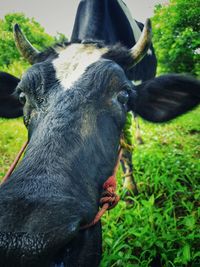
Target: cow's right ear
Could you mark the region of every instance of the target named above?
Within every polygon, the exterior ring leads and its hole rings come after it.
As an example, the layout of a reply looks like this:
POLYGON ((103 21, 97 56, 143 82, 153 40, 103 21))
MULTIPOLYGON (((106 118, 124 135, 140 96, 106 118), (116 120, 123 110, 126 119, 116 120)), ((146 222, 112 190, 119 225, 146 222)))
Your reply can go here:
POLYGON ((165 122, 175 118, 178 116, 183 114, 197 106, 200 102, 200 81, 197 80, 191 77, 174 74, 167 75, 163 75, 161 76, 143 83, 133 88, 130 93, 130 97, 128 105, 130 110, 131 110, 146 120, 153 122, 165 122))
POLYGON ((14 118, 19 117, 23 115, 23 107, 21 103, 19 101, 18 96, 16 92, 16 88, 18 84, 20 81, 19 79, 9 74, 4 72, 0 72, 0 117, 9 118, 14 118))

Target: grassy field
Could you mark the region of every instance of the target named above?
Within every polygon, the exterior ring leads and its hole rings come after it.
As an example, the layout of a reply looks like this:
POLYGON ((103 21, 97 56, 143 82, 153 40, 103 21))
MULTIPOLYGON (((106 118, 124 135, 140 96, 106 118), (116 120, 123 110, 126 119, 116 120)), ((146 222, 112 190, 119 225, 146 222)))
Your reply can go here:
MULTIPOLYGON (((130 197, 131 204, 126 201, 121 200, 117 207, 105 215, 102 220, 103 224, 103 257, 101 267, 112 267, 116 266, 123 267, 135 267, 161 266, 165 267, 176 266, 200 267, 200 207, 199 203, 200 199, 200 137, 200 107, 189 114, 185 115, 170 123, 162 125, 155 125, 145 122, 141 122, 142 133, 145 144, 136 146, 133 156, 134 170, 134 174, 140 195, 130 197)), ((26 131, 21 119, 13 120, 0 119, 0 177, 2 178, 19 149, 26 139, 26 131)), ((118 189, 120 195, 123 196, 121 172, 119 171, 118 178, 119 182, 118 189)))

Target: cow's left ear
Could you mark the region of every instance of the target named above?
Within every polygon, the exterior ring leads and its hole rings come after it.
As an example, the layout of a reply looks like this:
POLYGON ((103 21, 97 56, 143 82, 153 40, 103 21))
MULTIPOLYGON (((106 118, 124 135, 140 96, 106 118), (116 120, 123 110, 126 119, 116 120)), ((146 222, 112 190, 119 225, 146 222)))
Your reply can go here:
POLYGON ((4 72, 0 72, 0 117, 9 118, 15 118, 23 115, 23 107, 19 100, 15 90, 20 80, 17 78, 9 74, 4 72))
POLYGON ((129 110, 131 110, 145 119, 152 122, 163 122, 168 121, 192 109, 200 103, 200 82, 197 80, 191 77, 173 74, 168 75, 164 75, 141 84, 141 85, 134 87, 134 90, 130 94, 129 106, 129 110))

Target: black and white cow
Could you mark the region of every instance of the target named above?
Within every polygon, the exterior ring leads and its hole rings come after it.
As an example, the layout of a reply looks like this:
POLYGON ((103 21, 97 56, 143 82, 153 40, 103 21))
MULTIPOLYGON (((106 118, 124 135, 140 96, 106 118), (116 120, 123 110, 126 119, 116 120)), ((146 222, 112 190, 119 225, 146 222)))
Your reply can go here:
MULTIPOLYGON (((148 51, 151 41, 151 34, 150 23, 148 20, 138 43, 130 49, 119 45, 115 46, 107 46, 95 44, 70 44, 61 49, 56 47, 45 52, 39 52, 31 45, 23 35, 17 24, 14 29, 16 43, 21 53, 33 66, 25 73, 20 82, 7 79, 6 75, 1 76, 1 82, 20 102, 23 107, 24 121, 28 130, 29 142, 25 156, 16 170, 0 188, 0 266, 5 267, 88 266, 94 267, 99 265, 101 257, 101 227, 99 222, 96 226, 80 231, 80 227, 92 221, 97 212, 103 184, 112 173, 116 160, 120 137, 125 121, 127 111, 131 110, 147 120, 154 122, 161 122, 170 120, 197 106, 200 102, 200 83, 195 79, 178 75, 164 75, 146 82, 138 86, 134 86, 127 77, 130 69, 134 67, 148 51)), ((4 100, 9 102, 9 96, 4 100)))
MULTIPOLYGON (((133 47, 139 39, 144 25, 134 20, 129 10, 122 0, 81 0, 78 8, 71 38, 70 43, 94 43, 104 45, 115 45, 120 43, 127 48, 133 47)), ((11 118, 22 116, 22 105, 15 99, 15 95, 12 95, 12 90, 7 90, 7 85, 2 84, 4 80, 4 76, 7 75, 7 81, 10 81, 9 88, 16 88, 16 83, 20 81, 7 73, 0 73, 0 116, 11 118)), ((143 59, 133 68, 127 69, 127 75, 131 81, 143 82, 155 77, 157 64, 156 58, 152 44, 143 59)), ((134 181, 132 169, 133 169, 132 162, 132 153, 124 148, 123 153, 123 159, 122 164, 125 175, 124 188, 134 189, 133 183, 134 181)), ((141 141, 138 121, 135 118, 137 140, 141 141)))

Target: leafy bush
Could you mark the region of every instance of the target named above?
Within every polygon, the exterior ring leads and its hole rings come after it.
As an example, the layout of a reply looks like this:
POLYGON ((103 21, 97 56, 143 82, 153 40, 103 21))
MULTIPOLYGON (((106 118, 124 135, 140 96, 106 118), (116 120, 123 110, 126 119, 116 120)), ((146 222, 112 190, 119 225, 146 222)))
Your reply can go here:
POLYGON ((14 13, 12 14, 7 14, 4 19, 0 19, 0 70, 8 72, 19 77, 29 65, 21 56, 19 52, 16 47, 13 36, 13 28, 14 24, 18 23, 25 34, 34 47, 39 50, 43 50, 47 47, 51 46, 56 42, 63 42, 67 38, 62 34, 58 34, 55 38, 47 34, 42 26, 32 18, 32 19, 28 18, 21 13, 14 13))
POLYGON ((200 75, 200 53, 199 55, 200 41, 199 35, 200 29, 200 22, 199 18, 200 10, 200 2, 196 0, 170 0, 169 4, 163 5, 158 5, 155 11, 155 15, 153 19, 154 39, 153 37, 154 44, 158 58, 158 73, 166 73, 170 72, 183 73, 183 72, 192 74, 198 76, 200 75))

